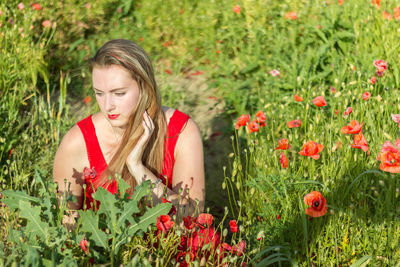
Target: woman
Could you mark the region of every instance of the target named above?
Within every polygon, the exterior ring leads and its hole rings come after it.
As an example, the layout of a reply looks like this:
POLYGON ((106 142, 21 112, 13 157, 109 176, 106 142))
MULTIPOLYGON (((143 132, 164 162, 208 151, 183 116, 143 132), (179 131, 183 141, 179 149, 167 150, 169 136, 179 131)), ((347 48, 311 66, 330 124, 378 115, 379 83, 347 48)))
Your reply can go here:
POLYGON ((158 202, 164 197, 175 205, 183 206, 187 214, 194 214, 202 211, 204 204, 204 162, 201 135, 195 122, 182 112, 168 107, 162 107, 160 93, 155 81, 152 65, 145 51, 135 43, 127 40, 117 39, 108 42, 100 48, 90 62, 94 92, 101 111, 86 118, 74 125, 65 135, 55 156, 53 173, 54 179, 59 185, 59 192, 67 192, 76 197, 78 201, 69 203, 70 209, 96 209, 99 205, 92 198, 93 191, 102 186, 112 193, 117 192, 116 174, 121 175, 131 186, 128 192, 132 194, 136 185, 148 179, 154 184, 153 195, 158 202))

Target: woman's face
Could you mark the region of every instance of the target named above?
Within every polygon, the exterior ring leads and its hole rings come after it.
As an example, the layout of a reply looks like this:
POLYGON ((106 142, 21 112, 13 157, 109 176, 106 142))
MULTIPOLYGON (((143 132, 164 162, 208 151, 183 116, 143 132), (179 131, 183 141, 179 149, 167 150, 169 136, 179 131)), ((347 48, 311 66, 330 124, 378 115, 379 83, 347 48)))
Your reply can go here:
POLYGON ((118 65, 110 65, 112 66, 100 67, 94 67, 92 73, 93 85, 96 97, 96 99, 103 114, 113 127, 119 127, 124 128, 127 124, 129 118, 135 109, 138 102, 140 89, 137 83, 126 69, 118 65))

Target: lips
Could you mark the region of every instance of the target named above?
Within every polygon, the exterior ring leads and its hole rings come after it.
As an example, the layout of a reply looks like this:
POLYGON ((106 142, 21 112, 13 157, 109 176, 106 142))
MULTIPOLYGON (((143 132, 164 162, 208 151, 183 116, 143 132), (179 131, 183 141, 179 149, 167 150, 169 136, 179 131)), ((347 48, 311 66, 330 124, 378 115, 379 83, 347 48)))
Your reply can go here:
POLYGON ((120 114, 114 114, 112 115, 108 114, 108 118, 112 120, 113 120, 118 118, 120 114))

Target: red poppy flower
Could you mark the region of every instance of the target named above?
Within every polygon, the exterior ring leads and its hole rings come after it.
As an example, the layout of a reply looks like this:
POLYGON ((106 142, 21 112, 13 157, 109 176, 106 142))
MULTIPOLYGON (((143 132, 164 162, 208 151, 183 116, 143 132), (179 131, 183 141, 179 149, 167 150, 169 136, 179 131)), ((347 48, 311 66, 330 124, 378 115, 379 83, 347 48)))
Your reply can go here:
POLYGON ((339 110, 335 110, 334 114, 337 116, 338 116, 339 112, 339 110))
POLYGON ((235 245, 232 249, 233 253, 237 254, 238 256, 242 256, 245 252, 247 243, 243 240, 241 240, 238 245, 235 245))
POLYGON ((400 6, 399 6, 395 8, 394 7, 393 13, 394 11, 394 17, 396 20, 400 20, 400 6))
POLYGON ((360 124, 355 120, 352 120, 349 125, 342 127, 341 132, 345 134, 358 134, 362 129, 363 124, 364 123, 360 124))
POLYGON ((394 147, 390 141, 386 141, 383 145, 381 151, 378 156, 378 161, 381 161, 380 165, 380 169, 383 171, 393 173, 400 173, 400 139, 397 139, 394 147))
POLYGON ((332 93, 336 93, 337 91, 337 89, 335 87, 331 86, 330 85, 330 89, 332 93))
POLYGON ((42 22, 42 26, 45 28, 47 28, 51 26, 51 21, 49 20, 45 20, 42 22))
POLYGON ((285 14, 285 19, 290 20, 296 20, 297 18, 297 13, 294 11, 292 11, 285 14))
POLYGON ((327 205, 326 200, 322 195, 321 193, 317 191, 313 191, 304 197, 304 201, 306 205, 311 206, 304 212, 312 217, 319 217, 325 215, 327 212, 327 205))
POLYGON ((324 148, 325 147, 321 144, 319 144, 311 140, 303 144, 302 152, 301 150, 299 153, 299 154, 304 156, 308 156, 316 160, 320 158, 319 152, 320 153, 324 148))
POLYGON ((235 5, 233 8, 233 12, 234 12, 239 15, 241 10, 241 7, 239 5, 235 5))
POLYGON ((279 214, 276 216, 277 220, 280 220, 281 219, 281 215, 279 214))
POLYGON ((353 110, 352 109, 351 107, 348 107, 345 111, 343 115, 343 117, 347 117, 346 116, 351 114, 353 110))
POLYGON ((383 72, 387 70, 387 66, 388 66, 387 62, 383 60, 374 60, 373 64, 377 69, 378 71, 383 72))
POLYGON ((301 121, 300 119, 296 119, 296 120, 291 121, 287 123, 287 126, 290 128, 296 128, 301 126, 301 121))
POLYGON ((266 116, 263 111, 258 111, 255 116, 255 121, 257 121, 261 127, 265 127, 266 116))
POLYGON ((344 1, 345 0, 338 0, 338 3, 341 7, 343 5, 344 1))
POLYGON ((280 75, 280 72, 277 70, 275 69, 269 72, 272 76, 274 76, 275 77, 280 75))
POLYGON ((210 214, 204 213, 200 213, 196 220, 196 223, 204 227, 208 227, 212 225, 213 220, 213 216, 210 214))
MULTIPOLYGON (((220 234, 217 230, 216 232, 213 227, 209 227, 211 228, 205 228, 194 231, 192 235, 186 240, 184 240, 184 244, 181 243, 182 248, 185 249, 189 248, 191 255, 191 259, 193 260, 198 254, 203 252, 202 247, 207 244, 210 244, 209 250, 215 250, 220 244, 221 239, 220 234)), ((206 253, 206 259, 210 254, 211 253, 206 253)))
POLYGON ((172 71, 169 69, 165 69, 165 71, 168 75, 172 74, 172 71))
POLYGON ((83 102, 87 104, 91 102, 91 96, 86 96, 83 101, 83 102))
POLYGON ((240 116, 237 120, 235 127, 235 129, 238 129, 243 126, 246 126, 249 121, 250 123, 250 115, 248 114, 244 114, 240 116))
POLYGON ((369 81, 373 86, 376 82, 376 77, 374 76, 373 75, 369 81))
POLYGON ((351 147, 356 148, 362 149, 365 153, 366 152, 369 150, 369 147, 365 138, 361 130, 359 134, 354 135, 354 141, 352 145, 351 143, 351 147))
POLYGON ((237 224, 236 220, 231 220, 229 223, 231 232, 233 233, 237 233, 239 229, 239 228, 237 224))
POLYGON ((322 107, 327 105, 327 103, 323 96, 319 96, 315 98, 314 98, 312 102, 315 103, 313 104, 319 107, 322 107))
POLYGON ((43 9, 42 8, 42 6, 38 3, 33 3, 32 5, 32 9, 39 10, 43 9))
POLYGON ((274 149, 277 150, 288 150, 286 149, 290 148, 289 142, 288 139, 282 139, 278 141, 278 147, 274 149))
POLYGON ((299 94, 295 94, 294 99, 294 100, 298 102, 302 102, 303 100, 303 98, 299 96, 297 95, 299 94))
POLYGON ((228 245, 230 244, 224 243, 221 245, 223 249, 228 251, 232 251, 232 246, 228 245))
MULTIPOLYGON (((9 157, 11 157, 13 153, 14 149, 13 148, 9 150, 9 157)), ((400 127, 400 126, 399 125, 399 127, 400 127)))
POLYGON ((384 11, 383 10, 382 15, 385 20, 392 20, 392 18, 391 14, 386 11, 384 11))
POLYGON ((363 100, 368 101, 366 100, 370 100, 369 99, 371 96, 372 95, 368 92, 364 92, 362 96, 363 100))
POLYGON ((166 48, 172 45, 174 43, 171 41, 167 41, 163 43, 163 46, 166 48))
POLYGON ((92 179, 94 179, 96 176, 96 172, 94 167, 91 169, 90 169, 86 167, 85 167, 83 171, 83 175, 85 180, 92 179))
POLYGON ((204 74, 204 72, 202 71, 197 71, 190 74, 192 76, 196 76, 204 74))
POLYGON ((248 126, 249 133, 257 132, 259 131, 259 127, 260 127, 258 123, 255 121, 253 121, 249 123, 248 126))
POLYGON ((185 228, 189 230, 193 229, 193 228, 195 225, 196 219, 195 217, 187 216, 188 217, 183 217, 183 220, 185 228))
POLYGON ((84 236, 80 242, 81 249, 87 254, 89 253, 88 247, 88 243, 85 237, 84 236))
POLYGON ((380 4, 381 0, 371 0, 372 4, 376 6, 376 8, 380 9, 378 8, 380 8, 380 4))
POLYGON ((284 169, 288 167, 288 160, 284 152, 282 151, 280 155, 280 162, 283 169, 284 167, 284 169))
POLYGON ((157 218, 157 229, 165 233, 165 234, 173 227, 174 223, 169 215, 161 215, 161 216, 157 218))
POLYGON ((398 126, 400 129, 400 114, 391 114, 392 120, 396 122, 397 124, 398 122, 398 126))

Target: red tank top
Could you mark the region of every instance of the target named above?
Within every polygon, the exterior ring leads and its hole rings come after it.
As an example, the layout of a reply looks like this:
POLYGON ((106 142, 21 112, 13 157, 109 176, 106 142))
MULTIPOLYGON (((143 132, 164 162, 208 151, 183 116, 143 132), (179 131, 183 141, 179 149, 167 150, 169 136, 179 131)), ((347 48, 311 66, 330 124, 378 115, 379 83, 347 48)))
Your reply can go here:
MULTIPOLYGON (((97 190, 94 185, 96 181, 107 168, 107 164, 100 147, 92 119, 92 115, 91 115, 77 123, 83 135, 85 141, 88 159, 90 164, 90 171, 85 176, 86 191, 85 195, 86 199, 86 208, 89 209, 93 208, 94 199, 91 194, 97 190)), ((168 187, 172 189, 173 172, 174 162, 175 162, 174 153, 175 147, 180 134, 187 121, 190 117, 176 109, 170 119, 164 145, 164 151, 163 172, 161 178, 164 184, 168 183, 168 187)), ((113 194, 117 192, 117 184, 115 180, 104 187, 113 194)), ((98 207, 100 203, 97 203, 97 209, 98 207)))

